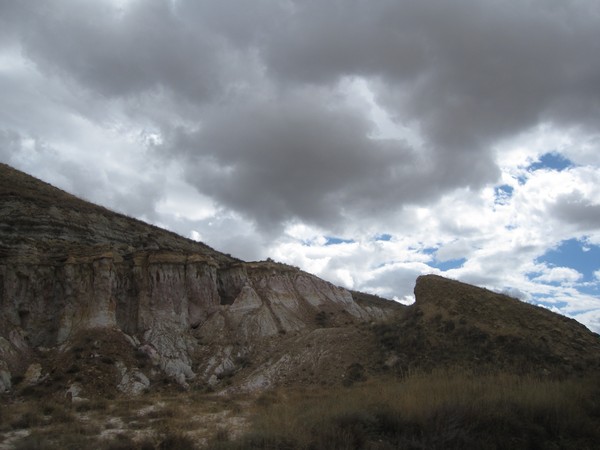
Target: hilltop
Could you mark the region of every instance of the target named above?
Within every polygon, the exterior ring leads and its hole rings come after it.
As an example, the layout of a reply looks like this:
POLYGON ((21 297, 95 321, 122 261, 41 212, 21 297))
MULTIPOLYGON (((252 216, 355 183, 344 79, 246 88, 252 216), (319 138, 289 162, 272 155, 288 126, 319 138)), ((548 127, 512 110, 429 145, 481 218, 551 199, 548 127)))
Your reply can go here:
POLYGON ((429 369, 444 367, 460 367, 485 373, 501 370, 507 372, 522 374, 527 373, 543 376, 563 377, 569 375, 594 373, 600 369, 600 337, 575 320, 556 314, 542 307, 531 305, 505 295, 434 275, 428 275, 417 278, 415 289, 415 303, 392 319, 375 327, 375 331, 399 370, 408 370, 412 368, 429 369))

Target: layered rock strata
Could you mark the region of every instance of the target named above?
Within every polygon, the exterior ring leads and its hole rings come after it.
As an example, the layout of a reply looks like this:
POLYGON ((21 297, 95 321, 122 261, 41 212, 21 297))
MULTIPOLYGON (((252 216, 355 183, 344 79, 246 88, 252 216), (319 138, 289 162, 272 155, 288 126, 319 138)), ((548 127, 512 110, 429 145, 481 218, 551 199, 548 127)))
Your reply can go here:
POLYGON ((321 311, 344 313, 351 320, 369 320, 387 314, 381 308, 358 306, 349 292, 292 267, 268 262, 254 263, 234 263, 226 267, 219 267, 217 263, 199 255, 163 251, 127 253, 102 247, 49 260, 5 256, 0 265, 0 285, 2 296, 0 315, 3 320, 3 346, 0 351, 9 368, 18 371, 25 349, 60 346, 83 330, 99 328, 115 328, 138 340, 145 351, 157 356, 162 370, 182 383, 194 377, 192 358, 198 339, 221 343, 231 337, 246 342, 314 327, 315 316, 321 311))
MULTIPOLYGON (((263 341, 297 333, 308 333, 325 325, 314 319, 320 313, 330 327, 384 317, 394 307, 360 306, 350 292, 290 266, 269 261, 248 263, 218 252, 205 245, 86 202, 0 163, 0 372, 0 390, 10 389, 12 379, 21 377, 31 365, 53 351, 69 351, 85 331, 106 329, 124 335, 116 340, 130 346, 127 351, 114 351, 113 372, 121 389, 139 392, 146 384, 147 377, 126 356, 127 352, 141 354, 152 362, 152 371, 158 370, 185 386, 197 377, 211 382, 236 365, 236 361, 265 348, 263 341)), ((92 353, 102 358, 100 350, 92 348, 92 353)))

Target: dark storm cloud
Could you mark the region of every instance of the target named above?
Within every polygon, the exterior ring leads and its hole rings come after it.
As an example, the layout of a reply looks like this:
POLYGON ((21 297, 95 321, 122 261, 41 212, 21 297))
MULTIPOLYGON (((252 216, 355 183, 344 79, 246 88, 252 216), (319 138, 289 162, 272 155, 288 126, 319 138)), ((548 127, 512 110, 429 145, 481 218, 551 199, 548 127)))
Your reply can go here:
POLYGON ((598 105, 600 93, 600 60, 592 55, 600 54, 599 6, 597 2, 558 2, 536 1, 511 4, 493 1, 465 1, 451 2, 434 0, 419 2, 297 2, 295 11, 280 28, 276 39, 272 39, 263 46, 270 69, 282 79, 318 83, 335 80, 342 74, 354 74, 381 79, 380 99, 403 121, 418 121, 427 139, 443 149, 478 151, 491 140, 520 131, 543 120, 595 124, 599 114, 598 105))
POLYGON ((171 144, 170 153, 181 152, 187 160, 186 173, 188 181, 213 197, 252 218, 262 227, 270 227, 294 219, 300 219, 324 226, 334 226, 337 222, 360 215, 383 214, 388 206, 427 199, 441 187, 455 186, 465 183, 451 178, 431 184, 429 174, 437 168, 435 158, 430 159, 418 154, 403 141, 368 138, 372 125, 356 110, 335 104, 335 100, 313 91, 303 91, 277 100, 254 103, 235 108, 226 108, 205 121, 199 131, 192 133, 180 131, 171 144))
POLYGON ((562 221, 568 223, 576 225, 579 230, 585 232, 600 229, 600 204, 596 203, 585 197, 581 192, 576 191, 570 194, 559 196, 554 204, 551 208, 550 213, 562 221))
POLYGON ((13 2, 9 0, 0 0, 0 48, 2 47, 2 43, 5 43, 10 40, 14 39, 17 35, 19 21, 18 18, 20 15, 20 6, 17 2, 13 2))
POLYGON ((222 49, 219 44, 219 36, 205 34, 201 25, 177 16, 169 2, 158 0, 132 1, 122 11, 107 2, 56 1, 45 3, 29 11, 24 20, 26 28, 23 32, 23 47, 25 54, 35 61, 41 70, 72 78, 83 86, 110 97, 126 97, 164 88, 181 99, 202 103, 220 88, 221 77, 225 78, 225 74, 220 73, 222 49))
POLYGON ((449 190, 461 187, 478 188, 499 178, 492 147, 501 140, 543 123, 597 132, 600 115, 600 6, 596 1, 533 1, 512 3, 489 0, 431 0, 415 2, 348 0, 273 1, 139 0, 124 2, 120 9, 111 2, 47 1, 0 2, 0 6, 19 27, 12 26, 10 33, 20 35, 21 50, 44 73, 49 73, 104 99, 151 98, 135 113, 154 121, 164 136, 161 157, 184 164, 188 180, 206 195, 270 228, 293 218, 331 226, 344 221, 380 218, 407 203, 430 202, 449 190), (376 140, 366 111, 357 111, 338 100, 340 81, 357 77, 367 80, 377 100, 397 122, 418 132, 423 145, 413 146, 402 140, 376 140))
POLYGON ((422 134, 424 149, 409 149, 405 142, 382 142, 366 138, 371 130, 357 117, 350 121, 342 111, 319 112, 330 102, 322 98, 306 111, 307 104, 281 96, 276 104, 255 105, 255 111, 230 111, 229 120, 209 121, 197 137, 197 147, 205 164, 208 150, 212 166, 227 169, 218 175, 222 183, 194 183, 228 205, 263 222, 279 222, 294 217, 328 225, 346 215, 355 218, 366 213, 379 215, 391 205, 430 200, 437 194, 461 186, 477 187, 498 177, 491 146, 498 141, 545 122, 567 127, 575 125, 594 130, 600 115, 600 60, 590 56, 600 54, 599 8, 594 2, 533 2, 508 6, 500 2, 374 2, 359 1, 337 2, 287 2, 287 7, 274 10, 274 25, 262 21, 260 30, 252 29, 241 18, 225 20, 226 14, 207 8, 221 20, 222 30, 257 46, 274 88, 288 92, 301 85, 332 87, 343 77, 360 76, 370 80, 377 89, 377 98, 400 123, 416 127, 422 134), (304 115, 318 119, 313 124, 299 118, 304 115), (348 119, 346 128, 335 125, 348 119), (326 157, 337 164, 325 164, 326 157), (233 122, 239 131, 230 129, 233 122))

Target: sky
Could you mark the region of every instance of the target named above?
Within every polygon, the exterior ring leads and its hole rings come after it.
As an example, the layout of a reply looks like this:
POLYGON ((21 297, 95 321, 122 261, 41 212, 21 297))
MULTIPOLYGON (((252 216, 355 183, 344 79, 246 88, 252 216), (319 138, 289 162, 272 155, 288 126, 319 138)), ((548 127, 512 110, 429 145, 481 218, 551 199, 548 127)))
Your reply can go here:
POLYGON ((532 0, 513 2, 494 0, 283 0, 19 0, 0 0, 0 160, 83 198, 202 241, 216 249, 247 260, 273 259, 294 265, 337 284, 410 303, 417 275, 435 273, 502 292, 566 315, 600 333, 600 2, 593 0, 532 0))

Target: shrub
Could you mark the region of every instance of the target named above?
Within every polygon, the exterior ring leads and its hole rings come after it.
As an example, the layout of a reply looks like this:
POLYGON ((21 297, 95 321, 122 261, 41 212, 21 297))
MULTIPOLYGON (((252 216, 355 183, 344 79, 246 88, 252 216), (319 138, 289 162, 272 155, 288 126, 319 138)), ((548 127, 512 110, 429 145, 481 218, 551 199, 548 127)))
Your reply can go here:
POLYGON ((142 441, 134 441, 130 436, 124 435, 116 435, 118 436, 106 444, 104 448, 106 450, 153 450, 156 448, 154 443, 151 439, 146 439, 142 441))
POLYGON ((14 447, 15 450, 47 450, 48 448, 47 444, 44 438, 38 434, 34 433, 22 438, 17 441, 14 447))
POLYGON ((363 366, 359 363, 353 363, 347 368, 344 379, 343 384, 346 386, 351 386, 353 383, 367 380, 366 379, 365 370, 363 366))
POLYGON ((323 311, 321 311, 316 314, 315 318, 315 322, 317 326, 321 327, 325 327, 328 325, 329 321, 327 314, 323 311))
POLYGON ((22 414, 19 418, 11 423, 11 427, 14 429, 26 429, 37 426, 41 425, 43 422, 43 417, 38 413, 34 411, 27 411, 22 414))
POLYGON ((241 368, 246 368, 251 366, 252 365, 252 361, 248 355, 243 355, 236 357, 234 361, 235 365, 241 368))
POLYGON ((193 440, 189 437, 182 433, 175 432, 170 430, 162 440, 158 446, 158 450, 195 450, 196 448, 193 440))
POLYGON ((11 378, 11 382, 12 386, 16 386, 20 384, 24 379, 24 375, 20 374, 21 375, 13 375, 11 378))

